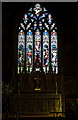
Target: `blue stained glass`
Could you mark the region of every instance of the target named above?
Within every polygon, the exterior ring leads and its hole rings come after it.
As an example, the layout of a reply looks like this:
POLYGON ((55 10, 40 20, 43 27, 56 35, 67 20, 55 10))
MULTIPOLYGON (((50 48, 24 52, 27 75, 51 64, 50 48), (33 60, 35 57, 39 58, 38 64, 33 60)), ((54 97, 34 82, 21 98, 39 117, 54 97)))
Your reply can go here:
POLYGON ((47 13, 43 13, 45 14, 41 14, 43 15, 39 17, 39 20, 43 18, 47 15, 49 14, 47 13))
POLYGON ((54 29, 52 33, 51 31, 51 62, 53 73, 54 71, 57 75, 58 71, 58 62, 57 49, 57 34, 54 29))
POLYGON ((24 66, 25 52, 25 38, 23 30, 20 30, 19 34, 18 35, 18 74, 23 71, 24 66))
MULTIPOLYGON (((41 36, 39 30, 37 28, 37 31, 35 33, 35 66, 36 68, 40 68, 41 62, 41 36)), ((36 70, 37 72, 37 69, 36 70)))
POLYGON ((43 6, 43 10, 44 12, 47 11, 43 6))
POLYGON ((26 24, 28 20, 27 15, 28 14, 25 14, 23 19, 25 24, 26 24))
POLYGON ((33 17, 33 15, 32 13, 30 17, 33 17))
POLYGON ((41 15, 39 18, 39 21, 42 17, 41 15))
POLYGON ((27 72, 31 72, 32 71, 33 63, 32 65, 33 61, 33 35, 30 29, 27 33, 27 37, 25 38, 27 38, 26 47, 26 64, 27 72))
POLYGON ((35 18, 37 20, 36 16, 33 16, 33 18, 35 18))
POLYGON ((37 22, 35 20, 34 25, 34 30, 35 30, 37 26, 37 22))
POLYGON ((32 8, 30 8, 29 11, 32 11, 32 8))
POLYGON ((52 50, 56 49, 56 45, 52 45, 52 50))
POLYGON ((40 27, 40 30, 42 30, 42 27, 40 27))
POLYGON ((28 15, 31 15, 31 13, 28 13, 28 15))
POLYGON ((41 8, 40 4, 36 4, 34 8, 30 8, 28 13, 26 14, 24 14, 23 23, 21 23, 19 29, 20 31, 18 35, 18 73, 23 72, 25 64, 24 66, 25 61, 26 63, 26 68, 27 72, 31 73, 33 66, 33 36, 32 29, 33 31, 34 29, 35 36, 34 36, 35 38, 34 43, 35 41, 34 46, 34 50, 35 48, 34 53, 35 51, 34 58, 34 64, 36 71, 40 71, 41 65, 41 33, 42 29, 44 30, 43 35, 43 57, 42 55, 43 61, 43 70, 45 73, 49 71, 49 33, 50 31, 51 33, 51 63, 53 72, 58 73, 58 58, 57 51, 58 53, 57 44, 57 32, 55 30, 57 29, 57 27, 55 27, 55 23, 52 23, 53 18, 52 18, 51 14, 49 14, 45 11, 47 11, 43 6, 43 10, 42 7, 41 8), (25 38, 24 31, 27 30, 26 35, 26 46, 25 43, 25 38), (25 47, 26 49, 26 62, 25 59, 25 47), (28 25, 25 25, 26 23, 28 25), (23 28, 23 30, 20 29, 23 28), (49 29, 49 32, 46 32, 48 31, 49 29), (36 28, 38 27, 39 29, 36 28), (35 11, 35 15, 34 13, 35 11), (40 14, 41 12, 41 16, 40 14), (23 24, 24 22, 25 24, 23 24), (30 28, 31 30, 29 30, 30 28), (56 29, 54 30, 52 29, 56 29), (46 29, 48 30, 45 30, 46 29))
POLYGON ((49 71, 49 35, 46 29, 44 33, 43 31, 43 69, 45 73, 49 71))

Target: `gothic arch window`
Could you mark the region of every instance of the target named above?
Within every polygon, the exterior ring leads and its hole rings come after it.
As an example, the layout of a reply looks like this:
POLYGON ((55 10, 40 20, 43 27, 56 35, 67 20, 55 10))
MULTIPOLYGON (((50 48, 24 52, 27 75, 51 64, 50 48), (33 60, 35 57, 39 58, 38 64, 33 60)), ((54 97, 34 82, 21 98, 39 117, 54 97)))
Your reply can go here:
POLYGON ((48 13, 46 9, 39 4, 34 5, 36 6, 30 8, 28 11, 29 12, 25 14, 23 19, 21 23, 20 22, 18 37, 18 64, 17 68, 18 74, 21 73, 25 73, 25 70, 27 73, 31 73, 34 69, 34 71, 44 71, 44 73, 48 73, 50 69, 53 73, 58 73, 58 56, 57 52, 58 52, 57 33, 57 28, 53 20, 52 15, 48 13))

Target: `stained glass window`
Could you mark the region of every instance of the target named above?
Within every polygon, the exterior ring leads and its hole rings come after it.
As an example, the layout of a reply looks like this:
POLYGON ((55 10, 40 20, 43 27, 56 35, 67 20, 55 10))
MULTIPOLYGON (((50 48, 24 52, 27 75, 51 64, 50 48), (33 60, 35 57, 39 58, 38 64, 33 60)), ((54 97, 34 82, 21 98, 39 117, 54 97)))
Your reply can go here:
POLYGON ((51 66, 53 73, 58 73, 58 49, 56 25, 53 19, 53 16, 46 10, 47 9, 43 7, 39 4, 35 4, 37 5, 31 7, 28 11, 28 13, 25 13, 22 22, 20 24, 18 36, 18 73, 24 72, 31 73, 33 71, 44 71, 44 73, 48 73, 50 69, 51 66), (44 69, 41 69, 42 68, 44 69))

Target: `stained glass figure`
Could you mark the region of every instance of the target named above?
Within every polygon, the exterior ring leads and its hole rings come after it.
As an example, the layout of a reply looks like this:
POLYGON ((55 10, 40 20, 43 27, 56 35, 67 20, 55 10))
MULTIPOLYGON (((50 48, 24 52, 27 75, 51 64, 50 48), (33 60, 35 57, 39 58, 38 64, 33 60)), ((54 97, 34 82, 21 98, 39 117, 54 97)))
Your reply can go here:
POLYGON ((57 34, 54 29, 51 33, 51 63, 53 72, 57 74, 58 72, 58 63, 57 50, 57 34))
POLYGON ((35 33, 35 65, 36 71, 39 70, 41 70, 36 68, 40 68, 41 62, 41 35, 39 30, 37 28, 37 31, 35 33))
POLYGON ((26 64, 27 72, 31 72, 32 71, 33 63, 33 35, 30 29, 27 33, 26 42, 26 64))
POLYGON ((42 10, 42 7, 41 9, 40 4, 36 4, 34 10, 36 15, 39 16, 39 15, 42 10))
POLYGON ((25 53, 25 36, 23 30, 21 30, 18 35, 18 74, 21 72, 23 72, 24 67, 25 53))
POLYGON ((43 70, 45 73, 49 71, 49 35, 46 29, 43 33, 43 70))

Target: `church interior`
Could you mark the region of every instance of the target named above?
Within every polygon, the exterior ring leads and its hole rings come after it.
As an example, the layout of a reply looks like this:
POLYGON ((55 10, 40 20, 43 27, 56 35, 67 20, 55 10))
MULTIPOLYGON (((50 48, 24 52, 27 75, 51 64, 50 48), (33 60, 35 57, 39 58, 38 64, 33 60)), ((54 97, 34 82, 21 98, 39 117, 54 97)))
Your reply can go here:
POLYGON ((48 119, 62 120, 67 120, 71 119, 72 120, 77 119, 78 115, 78 77, 78 11, 78 3, 74 3, 46 2, 4 2, 2 5, 2 120, 26 120, 39 119, 43 120, 48 119))

